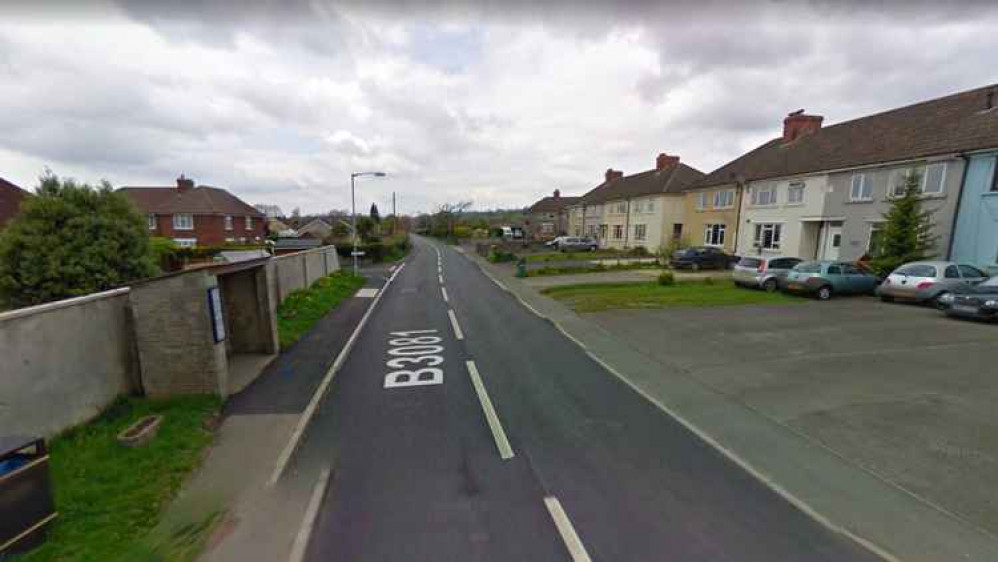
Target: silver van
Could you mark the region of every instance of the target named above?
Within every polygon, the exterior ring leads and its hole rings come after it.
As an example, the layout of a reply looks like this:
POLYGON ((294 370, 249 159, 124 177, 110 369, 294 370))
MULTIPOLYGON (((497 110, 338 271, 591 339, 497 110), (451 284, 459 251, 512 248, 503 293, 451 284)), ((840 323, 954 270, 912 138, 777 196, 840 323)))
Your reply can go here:
POLYGON ((762 289, 768 292, 773 292, 780 288, 789 271, 804 260, 793 257, 771 256, 759 256, 757 257, 742 257, 733 268, 733 281, 739 286, 762 289))

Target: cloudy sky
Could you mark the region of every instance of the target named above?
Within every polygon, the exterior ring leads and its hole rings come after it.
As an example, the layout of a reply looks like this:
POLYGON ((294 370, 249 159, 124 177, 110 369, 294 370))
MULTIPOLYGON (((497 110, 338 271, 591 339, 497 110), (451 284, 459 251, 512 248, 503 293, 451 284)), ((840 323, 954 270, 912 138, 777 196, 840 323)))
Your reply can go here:
POLYGON ((30 188, 44 168, 85 181, 109 180, 116 185, 170 185, 181 172, 201 183, 226 187, 251 203, 267 203, 311 213, 349 207, 349 172, 382 169, 390 178, 359 182, 358 207, 365 209, 373 201, 386 210, 393 190, 398 192, 403 213, 428 210, 442 203, 471 199, 476 209, 523 206, 559 187, 566 194, 580 194, 599 183, 607 166, 633 173, 651 168, 657 153, 679 154, 683 161, 706 172, 779 134, 784 114, 800 108, 826 116, 826 124, 998 81, 998 9, 988 2, 757 2, 684 2, 550 3, 537 0, 487 1, 443 5, 419 0, 357 3, 315 0, 235 2, 107 2, 72 3, 2 4, 0 17, 0 176, 30 188))

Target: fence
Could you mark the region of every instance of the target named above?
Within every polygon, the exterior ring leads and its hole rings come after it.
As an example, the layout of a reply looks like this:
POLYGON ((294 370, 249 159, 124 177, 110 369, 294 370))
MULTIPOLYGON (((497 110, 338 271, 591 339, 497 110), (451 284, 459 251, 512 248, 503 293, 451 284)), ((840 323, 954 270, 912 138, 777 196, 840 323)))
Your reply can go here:
POLYGON ((339 259, 335 246, 326 246, 318 248, 281 256, 273 258, 275 274, 274 279, 278 303, 282 302, 292 292, 306 288, 320 278, 339 270, 339 259))

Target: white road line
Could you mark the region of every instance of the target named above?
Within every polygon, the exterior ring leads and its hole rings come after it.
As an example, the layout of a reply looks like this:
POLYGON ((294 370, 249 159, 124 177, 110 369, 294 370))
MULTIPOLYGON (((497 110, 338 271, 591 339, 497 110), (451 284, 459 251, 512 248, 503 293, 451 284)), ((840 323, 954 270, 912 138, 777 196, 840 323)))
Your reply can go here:
POLYGON ((507 460, 515 456, 510 444, 492 403, 488 395, 483 382, 474 361, 466 361, 466 365, 475 390, 482 407, 488 424, 491 430, 499 452, 501 459, 507 460))
POLYGON ((449 297, 447 292, 446 287, 441 286, 441 290, 443 298, 444 301, 449 303, 449 297))
POLYGON ((453 310, 449 308, 448 314, 457 340, 463 340, 464 336, 462 331, 459 325, 455 314, 453 310))
POLYGON ((443 285, 444 285, 444 280, 442 274, 437 276, 440 284, 443 285))
POLYGON ((316 522, 319 510, 329 482, 331 472, 330 468, 326 467, 321 472, 303 517, 301 526, 293 544, 291 552, 288 559, 289 562, 302 562, 305 556, 308 543, 316 522))
POLYGON ((331 383, 333 378, 345 362, 351 350, 368 320, 391 284, 402 271, 406 264, 404 263, 398 267, 372 302, 324 377, 301 416, 286 446, 279 456, 273 473, 267 485, 272 486, 279 480, 287 466, 321 400, 331 383))
POLYGON ((544 498, 544 502, 574 562, 590 562, 591 559, 584 546, 562 506, 557 498, 553 496, 548 496, 544 498))

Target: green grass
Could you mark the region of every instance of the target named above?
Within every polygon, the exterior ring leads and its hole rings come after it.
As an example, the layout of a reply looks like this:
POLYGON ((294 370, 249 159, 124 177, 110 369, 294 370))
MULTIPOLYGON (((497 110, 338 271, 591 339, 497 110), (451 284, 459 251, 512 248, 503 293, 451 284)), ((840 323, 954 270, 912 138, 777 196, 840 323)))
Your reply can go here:
POLYGON ((299 339, 318 321, 345 299, 351 297, 365 282, 363 277, 341 271, 320 279, 308 289, 293 292, 278 306, 277 313, 278 332, 280 347, 284 350, 299 339))
MULTIPOLYGON (((134 551, 164 552, 166 545, 147 546, 148 533, 158 522, 163 508, 179 489, 189 474, 200 462, 213 436, 204 427, 203 420, 219 411, 219 399, 209 396, 188 396, 159 400, 131 398, 120 400, 93 422, 73 429, 54 439, 50 446, 51 469, 58 517, 46 544, 17 560, 21 562, 47 562, 132 561, 134 551), (121 445, 114 439, 118 433, 141 417, 150 414, 162 414, 164 419, 156 437, 146 447, 128 448, 121 445)), ((163 560, 184 560, 174 556, 163 560)))
POLYGON ((623 252, 616 250, 598 250, 594 252, 547 252, 524 255, 524 259, 528 262, 543 261, 559 261, 582 260, 609 258, 644 257, 654 257, 650 255, 640 256, 630 256, 623 252))
POLYGON ((565 275, 619 271, 642 269, 657 269, 662 267, 656 263, 633 263, 629 264, 620 264, 604 265, 600 264, 584 267, 569 267, 547 266, 537 269, 527 271, 527 277, 532 277, 558 275, 565 275))
POLYGON ((669 286, 661 286, 654 282, 644 283, 617 283, 569 285, 544 289, 543 293, 564 302, 579 312, 596 312, 610 309, 633 308, 693 307, 768 304, 800 302, 803 300, 778 293, 771 293, 737 287, 731 281, 688 281, 669 286))

